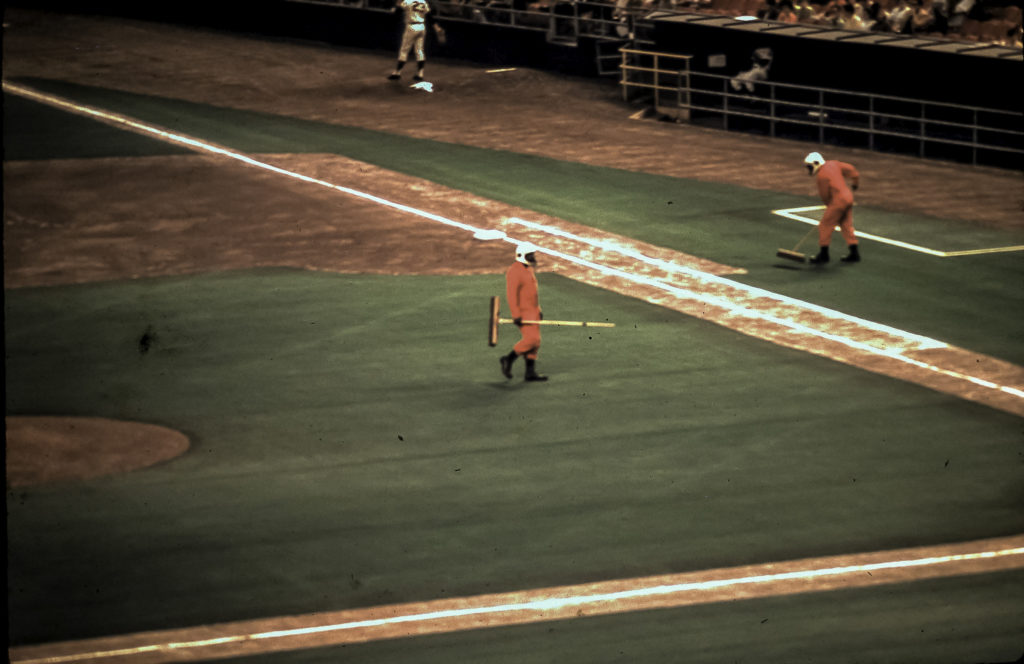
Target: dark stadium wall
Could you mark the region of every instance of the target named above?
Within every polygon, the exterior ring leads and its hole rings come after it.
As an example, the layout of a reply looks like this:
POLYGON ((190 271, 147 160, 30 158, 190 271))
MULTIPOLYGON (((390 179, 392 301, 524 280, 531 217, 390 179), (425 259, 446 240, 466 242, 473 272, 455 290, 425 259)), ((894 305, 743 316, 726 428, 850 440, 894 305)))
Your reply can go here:
POLYGON ((1021 60, 996 59, 877 44, 858 44, 804 37, 782 36, 688 23, 658 21, 655 30, 656 45, 650 50, 694 55, 693 68, 700 71, 731 76, 750 67, 751 55, 756 48, 771 47, 774 55, 769 77, 770 81, 1008 110, 1021 111, 1021 96, 1010 92, 1011 81, 1021 80, 1024 67, 1021 60), (726 67, 710 68, 708 56, 726 55, 726 67))

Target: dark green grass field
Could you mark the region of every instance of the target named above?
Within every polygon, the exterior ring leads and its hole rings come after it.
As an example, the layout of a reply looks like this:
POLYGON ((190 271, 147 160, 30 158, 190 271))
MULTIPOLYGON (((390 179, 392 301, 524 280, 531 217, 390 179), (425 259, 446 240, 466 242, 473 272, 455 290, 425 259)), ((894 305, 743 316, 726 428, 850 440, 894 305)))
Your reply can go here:
MULTIPOLYGON (((683 315, 554 276, 542 275, 544 311, 569 319, 600 313, 618 325, 614 330, 546 329, 541 366, 553 379, 542 386, 503 379, 496 363, 515 335, 507 326, 497 349, 486 347, 484 298, 503 291, 502 278, 338 275, 269 269, 195 276, 5 291, 6 414, 84 415, 150 422, 184 431, 193 445, 180 459, 128 475, 8 492, 10 638, 20 644, 811 557, 1024 533, 1022 419, 987 407, 757 340, 683 315)), ((950 264, 874 246, 872 264, 811 275, 772 266, 774 247, 805 229, 771 215, 769 210, 813 201, 460 147, 100 91, 54 86, 56 91, 247 151, 332 151, 397 169, 399 152, 414 152, 404 168, 422 177, 749 269, 748 282, 1012 360, 1020 360, 1020 257, 999 254, 950 264)), ((1024 574, 1017 572, 678 609, 247 658, 252 662, 822 662, 978 662, 1015 660, 1024 650, 1024 574)), ((110 154, 109 130, 91 127, 39 143, 42 157, 110 154), (102 133, 104 149, 74 144, 102 133)), ((8 124, 8 159, 29 154, 8 124)), ((144 153, 147 140, 127 134, 126 154, 144 153)))
MULTIPOLYGON (((838 265, 811 273, 775 257, 777 247, 792 248, 809 227, 773 214, 771 210, 819 204, 817 199, 571 163, 540 157, 424 140, 361 129, 31 78, 26 83, 51 92, 248 153, 335 153, 490 198, 745 269, 744 282, 1017 363, 1024 363, 1024 288, 1024 252, 941 259, 868 240, 861 242, 865 263, 847 271, 838 265)), ((1023 245, 1024 233, 970 228, 961 222, 894 213, 874 208, 858 208, 854 216, 859 230, 943 251, 1023 245)), ((16 136, 8 152, 45 157, 48 153, 35 142, 26 144, 16 136)), ((837 256, 845 253, 838 232, 832 244, 837 256)), ((131 136, 131 145, 144 138, 131 136)))
POLYGON ((187 432, 194 446, 181 460, 128 475, 10 495, 12 638, 19 643, 490 592, 1020 533, 1020 419, 978 405, 771 345, 681 315, 552 276, 544 280, 545 305, 569 315, 602 309, 621 326, 605 331, 560 330, 546 335, 544 366, 555 378, 544 386, 505 381, 485 340, 480 295, 500 287, 500 277, 446 278, 341 276, 272 270, 195 277, 16 291, 7 293, 8 413, 93 415, 163 424, 187 432), (138 341, 147 332, 153 340, 144 352, 138 341))

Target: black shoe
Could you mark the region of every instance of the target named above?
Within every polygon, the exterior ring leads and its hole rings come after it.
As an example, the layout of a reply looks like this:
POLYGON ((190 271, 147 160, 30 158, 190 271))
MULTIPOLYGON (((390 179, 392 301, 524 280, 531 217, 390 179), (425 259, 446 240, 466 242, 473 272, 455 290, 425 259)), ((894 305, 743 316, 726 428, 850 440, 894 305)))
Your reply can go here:
POLYGON ((850 253, 841 259, 842 262, 851 263, 856 262, 860 262, 859 250, 856 244, 849 247, 850 253))
POLYGON ((397 80, 401 78, 401 74, 393 73, 388 76, 388 80, 397 80))
POLYGON ((817 256, 813 257, 809 260, 809 263, 819 265, 828 263, 830 259, 829 252, 827 247, 822 247, 819 252, 817 256))
POLYGON ((539 382, 548 380, 548 376, 539 374, 535 372, 530 372, 525 375, 524 381, 532 381, 539 382))
POLYGON ((502 356, 500 359, 501 370, 503 375, 508 379, 512 379, 512 374, 511 370, 512 364, 512 360, 507 356, 502 356))
POLYGON ((413 78, 414 81, 418 82, 422 82, 424 79, 422 75, 415 75, 413 78))

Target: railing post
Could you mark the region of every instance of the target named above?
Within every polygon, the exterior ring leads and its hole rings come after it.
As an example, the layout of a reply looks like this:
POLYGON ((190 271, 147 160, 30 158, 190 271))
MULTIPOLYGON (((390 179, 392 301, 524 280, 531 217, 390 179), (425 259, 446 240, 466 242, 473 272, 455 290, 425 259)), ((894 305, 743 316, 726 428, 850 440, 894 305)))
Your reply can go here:
POLYGON ((874 96, 869 96, 869 131, 868 135, 869 141, 869 150, 874 150, 875 125, 874 122, 875 118, 874 107, 874 96))
POLYGON ((972 112, 973 119, 972 124, 972 165, 977 166, 978 150, 978 110, 975 108, 972 112))
POLYGON ((620 84, 622 88, 622 98, 624 102, 628 102, 628 79, 627 75, 628 71, 628 56, 627 51, 629 50, 621 47, 620 52, 621 59, 620 64, 621 79, 620 84))
POLYGON ((919 158, 925 158, 926 130, 926 103, 922 101, 921 104, 921 114, 919 138, 919 158))
POLYGON ((656 53, 653 57, 653 61, 654 93, 654 103, 655 109, 660 108, 660 76, 659 57, 656 53))
POLYGON ((727 130, 728 128, 729 105, 728 86, 728 81, 723 78, 722 82, 723 94, 722 92, 723 103, 723 128, 727 130))
POLYGON ((819 129, 818 133, 819 135, 818 140, 819 144, 824 144, 824 90, 818 90, 818 121, 819 129))

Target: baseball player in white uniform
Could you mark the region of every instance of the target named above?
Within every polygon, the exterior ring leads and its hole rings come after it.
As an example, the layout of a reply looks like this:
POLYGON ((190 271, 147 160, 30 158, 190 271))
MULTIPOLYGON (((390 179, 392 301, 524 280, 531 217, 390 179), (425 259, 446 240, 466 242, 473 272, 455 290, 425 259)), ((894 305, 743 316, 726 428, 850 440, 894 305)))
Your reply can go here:
MULTIPOLYGON (((423 81, 423 75, 425 63, 425 44, 427 16, 431 11, 431 7, 426 0, 400 0, 397 8, 402 10, 404 17, 404 29, 395 69, 388 78, 395 81, 401 77, 401 71, 408 59, 410 51, 414 52, 417 63, 417 72, 414 77, 414 81, 423 81)), ((440 26, 435 25, 439 38, 443 38, 440 26)))

